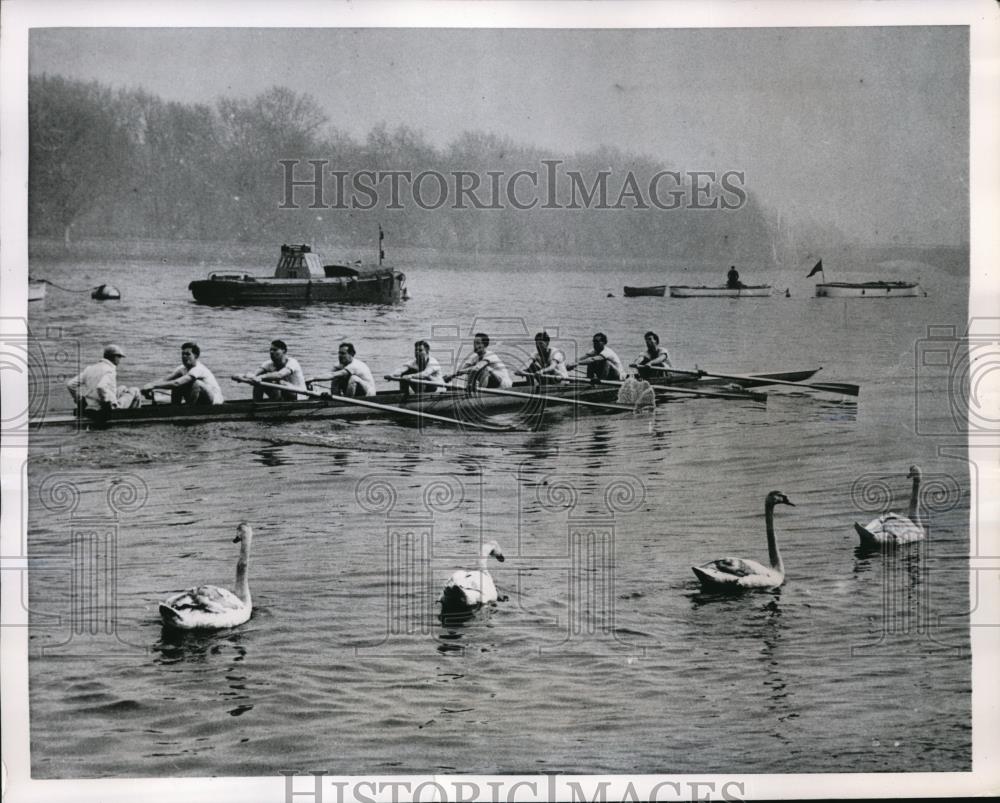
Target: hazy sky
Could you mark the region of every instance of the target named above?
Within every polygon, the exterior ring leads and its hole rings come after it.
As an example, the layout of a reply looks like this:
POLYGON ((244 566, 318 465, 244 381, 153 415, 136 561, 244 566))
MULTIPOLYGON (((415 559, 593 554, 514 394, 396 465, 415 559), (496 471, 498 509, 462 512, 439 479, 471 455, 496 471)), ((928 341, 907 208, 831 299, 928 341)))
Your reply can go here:
POLYGON ((968 236, 968 30, 962 27, 639 30, 281 29, 35 29, 30 38, 30 69, 124 87, 142 87, 168 100, 211 102, 221 96, 250 96, 278 84, 315 96, 335 125, 360 139, 375 123, 404 124, 422 131, 432 143, 442 146, 465 130, 484 130, 567 153, 609 145, 655 157, 683 170, 745 170, 747 188, 788 219, 804 218, 833 223, 851 237, 873 242, 958 243, 968 236))

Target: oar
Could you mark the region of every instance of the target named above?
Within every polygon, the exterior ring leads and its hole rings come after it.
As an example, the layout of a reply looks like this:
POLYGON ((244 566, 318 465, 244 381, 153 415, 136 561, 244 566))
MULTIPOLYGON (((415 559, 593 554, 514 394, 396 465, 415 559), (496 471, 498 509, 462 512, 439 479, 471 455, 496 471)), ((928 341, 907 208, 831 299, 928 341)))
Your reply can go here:
MULTIPOLYGON (((750 400, 762 402, 766 402, 767 394, 749 391, 731 392, 709 391, 653 384, 651 386, 655 393, 674 394, 686 394, 710 398, 717 398, 733 400, 750 400)), ((620 386, 625 382, 612 380, 600 380, 600 384, 620 386)), ((579 379, 575 381, 583 382, 588 380, 579 379)))
MULTIPOLYGON (((504 389, 486 388, 477 385, 475 392, 521 398, 532 400, 543 399, 547 402, 551 402, 577 405, 600 409, 616 411, 635 412, 635 406, 594 402, 545 394, 532 394, 504 389)), ((439 386, 435 383, 411 379, 406 381, 416 384, 439 386)), ((452 385, 447 387, 452 390, 459 390, 463 389, 452 385)))
POLYGON ((709 377, 737 381, 744 381, 748 380, 765 381, 769 384, 776 384, 802 388, 806 388, 840 394, 855 396, 859 395, 859 385, 847 383, 802 383, 751 375, 732 375, 709 372, 699 369, 695 371, 686 371, 675 369, 662 369, 654 368, 650 370, 668 370, 678 373, 699 377, 709 377))
POLYGON ((248 380, 234 376, 233 381, 244 382, 262 387, 283 391, 293 390, 298 394, 326 401, 366 407, 373 409, 425 419, 460 425, 488 431, 512 431, 515 427, 479 423, 408 409, 401 407, 372 402, 356 397, 338 396, 334 397, 327 394, 260 381, 252 382, 248 380))

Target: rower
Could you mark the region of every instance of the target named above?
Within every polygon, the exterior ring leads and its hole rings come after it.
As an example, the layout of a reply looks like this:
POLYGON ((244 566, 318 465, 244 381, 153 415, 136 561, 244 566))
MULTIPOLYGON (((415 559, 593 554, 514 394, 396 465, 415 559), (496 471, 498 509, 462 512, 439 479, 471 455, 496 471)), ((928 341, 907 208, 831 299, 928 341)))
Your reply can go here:
POLYGON ((371 370, 364 362, 356 358, 356 351, 354 345, 348 341, 339 345, 338 354, 338 360, 340 368, 334 370, 330 375, 323 377, 314 377, 306 381, 308 386, 315 382, 331 381, 330 393, 334 395, 353 397, 375 396, 376 392, 374 380, 371 370))
POLYGON ((564 354, 560 349, 551 347, 549 334, 544 330, 535 334, 534 340, 537 353, 522 373, 534 384, 558 383, 569 377, 564 354))
POLYGON ((740 280, 740 276, 734 264, 730 268, 727 274, 727 289, 741 289, 743 285, 740 280))
POLYGON ((659 345, 660 339, 654 331, 647 331, 644 336, 647 350, 635 360, 635 367, 638 369, 637 373, 639 378, 646 379, 662 376, 662 374, 648 369, 659 367, 672 368, 667 351, 659 345))
POLYGON ((578 362, 566 366, 571 371, 578 365, 585 365, 587 369, 587 377, 595 384, 601 381, 621 381, 625 375, 621 360, 615 352, 607 346, 608 339, 604 333, 598 332, 593 337, 593 350, 584 355, 578 362))
POLYGON ((253 401, 261 401, 266 397, 273 400, 294 401, 299 395, 291 389, 306 390, 305 377, 298 361, 294 358, 287 355, 287 345, 283 340, 278 339, 271 342, 269 353, 270 359, 262 364, 254 374, 245 374, 232 377, 237 381, 242 381, 254 385, 253 401), (287 386, 290 390, 282 390, 260 387, 260 381, 287 386))
POLYGON ((433 392, 443 392, 446 388, 440 365, 437 359, 430 355, 430 347, 428 342, 424 340, 417 340, 414 345, 414 358, 402 366, 397 373, 384 376, 387 380, 399 382, 401 397, 400 401, 406 401, 411 391, 418 395, 423 392, 430 392, 433 385, 433 392), (420 380, 420 382, 410 382, 406 380, 420 380))
POLYGON ((172 373, 161 379, 145 384, 141 390, 143 396, 152 399, 154 390, 163 389, 171 391, 171 404, 185 403, 199 405, 220 405, 224 400, 223 394, 212 372, 204 365, 200 363, 200 348, 195 342, 185 342, 181 348, 181 364, 172 373))
POLYGON ((66 383, 67 388, 75 403, 78 415, 88 410, 95 410, 107 413, 110 409, 138 407, 141 403, 138 387, 117 387, 117 367, 125 355, 124 351, 114 343, 104 347, 102 359, 98 362, 88 366, 79 374, 66 383))
POLYGON ((452 374, 444 377, 445 382, 449 383, 457 376, 467 376, 466 383, 467 390, 480 385, 486 388, 510 388, 513 384, 510 374, 501 359, 494 353, 488 350, 490 340, 487 334, 479 332, 474 335, 473 347, 474 353, 452 374))

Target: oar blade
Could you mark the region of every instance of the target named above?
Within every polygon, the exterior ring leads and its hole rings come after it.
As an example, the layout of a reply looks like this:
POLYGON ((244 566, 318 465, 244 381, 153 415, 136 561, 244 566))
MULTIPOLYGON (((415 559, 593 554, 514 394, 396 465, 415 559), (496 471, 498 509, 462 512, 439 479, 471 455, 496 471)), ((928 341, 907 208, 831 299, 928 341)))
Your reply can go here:
MULTIPOLYGON (((427 420, 459 425, 465 427, 495 432, 508 432, 518 429, 514 426, 470 421, 397 406, 373 402, 362 398, 342 396, 333 397, 328 394, 324 394, 313 391, 308 391, 296 388, 295 392, 299 394, 333 403, 339 403, 369 408, 396 415, 414 417, 421 421, 427 420)), ((279 390, 288 390, 287 386, 278 385, 257 380, 256 384, 261 387, 279 390)), ((248 380, 233 376, 233 381, 244 382, 248 380)))
POLYGON ((859 396, 860 387, 858 385, 846 383, 811 383, 803 386, 819 390, 846 395, 859 396))

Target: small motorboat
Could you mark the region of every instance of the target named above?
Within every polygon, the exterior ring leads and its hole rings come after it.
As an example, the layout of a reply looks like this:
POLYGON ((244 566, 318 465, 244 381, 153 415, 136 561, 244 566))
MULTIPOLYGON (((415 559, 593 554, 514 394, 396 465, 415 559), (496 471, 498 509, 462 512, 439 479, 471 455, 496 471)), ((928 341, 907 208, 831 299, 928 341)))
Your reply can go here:
POLYGON ((817 284, 815 290, 816 297, 831 298, 865 298, 916 297, 926 295, 917 282, 901 281, 871 281, 862 283, 839 282, 830 282, 817 284))
POLYGON ((773 288, 769 285, 761 285, 757 286, 745 285, 738 287, 730 287, 724 286, 670 286, 670 297, 675 298, 708 297, 721 298, 770 297, 773 288))
POLYGON ((666 285, 659 285, 655 286, 636 287, 628 286, 624 286, 624 297, 633 297, 650 296, 661 297, 665 296, 666 290, 666 285))

